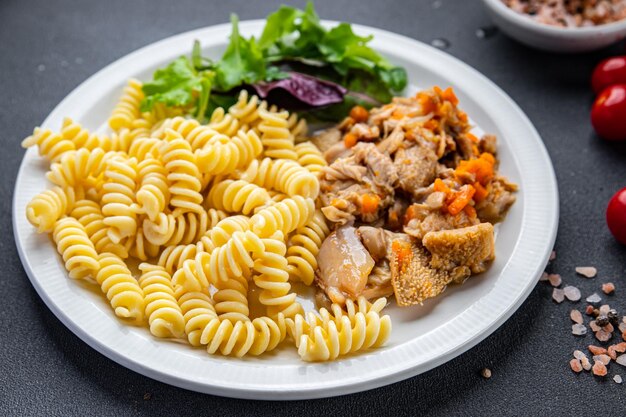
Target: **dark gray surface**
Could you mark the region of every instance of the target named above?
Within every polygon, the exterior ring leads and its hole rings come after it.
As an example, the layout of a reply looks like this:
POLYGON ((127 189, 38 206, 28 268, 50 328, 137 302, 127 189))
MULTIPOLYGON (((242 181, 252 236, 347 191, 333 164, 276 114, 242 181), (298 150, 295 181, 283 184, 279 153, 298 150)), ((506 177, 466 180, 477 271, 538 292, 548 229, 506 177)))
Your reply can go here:
MULTIPOLYGON (((549 287, 541 282, 521 308, 498 331, 467 353, 423 375, 370 392, 329 399, 291 403, 241 401, 198 394, 162 384, 128 370, 97 353, 66 329, 39 299, 22 269, 13 241, 11 225, 11 200, 14 180, 23 153, 18 143, 78 84, 105 65, 142 46, 180 32, 227 21, 231 10, 244 19, 263 17, 280 2, 241 1, 218 2, 198 1, 33 1, 3 0, 0 4, 0 126, 1 130, 0 245, 0 415, 81 415, 245 415, 437 415, 626 415, 626 386, 584 375, 574 375, 568 368, 571 351, 591 343, 591 336, 579 340, 570 335, 569 304, 553 305, 549 287), (494 370, 491 380, 483 380, 478 373, 484 366, 494 370)), ((604 208, 612 193, 626 185, 626 147, 606 144, 593 136, 587 115, 592 97, 588 85, 589 73, 599 58, 622 51, 622 45, 590 55, 561 56, 529 50, 498 34, 483 41, 474 34, 478 28, 491 24, 478 1, 351 1, 317 1, 317 9, 323 18, 343 20, 384 28, 428 43, 436 37, 450 40, 449 52, 479 70, 505 90, 523 108, 542 135, 554 163, 560 187, 561 217, 557 246, 558 257, 551 267, 563 275, 564 281, 578 285, 585 295, 598 290, 601 282, 611 279, 618 288, 610 303, 626 312, 626 249, 613 241, 604 224, 604 208), (597 279, 587 280, 574 276, 574 266, 593 263, 601 271, 597 279)), ((626 378, 626 369, 614 364, 609 374, 621 373, 626 378)))

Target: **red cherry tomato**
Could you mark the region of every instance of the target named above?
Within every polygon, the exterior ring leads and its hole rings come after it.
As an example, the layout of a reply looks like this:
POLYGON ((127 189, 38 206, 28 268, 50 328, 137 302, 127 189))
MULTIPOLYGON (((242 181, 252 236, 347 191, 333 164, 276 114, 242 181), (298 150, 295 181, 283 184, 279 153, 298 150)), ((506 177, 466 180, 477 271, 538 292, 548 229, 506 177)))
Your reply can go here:
POLYGON ((591 80, 593 89, 596 94, 600 93, 603 89, 611 85, 618 84, 622 84, 626 83, 626 56, 619 56, 606 59, 600 62, 594 69, 591 80))
POLYGON ((621 243, 626 245, 626 187, 616 193, 609 202, 606 213, 606 219, 609 229, 615 238, 621 243))
POLYGON ((598 135, 607 140, 615 141, 626 140, 626 84, 617 84, 606 88, 597 97, 593 105, 591 113, 591 121, 594 128, 598 135))

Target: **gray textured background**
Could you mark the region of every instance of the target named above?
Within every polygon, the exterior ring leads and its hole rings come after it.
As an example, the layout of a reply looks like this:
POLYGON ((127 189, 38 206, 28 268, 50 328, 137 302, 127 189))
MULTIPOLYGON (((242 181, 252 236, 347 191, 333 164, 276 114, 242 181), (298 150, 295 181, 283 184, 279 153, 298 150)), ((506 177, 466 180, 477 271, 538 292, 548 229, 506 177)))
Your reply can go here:
MULTIPOLYGON (((11 232, 11 202, 14 180, 23 152, 19 144, 65 95, 98 69, 140 47, 179 32, 227 21, 230 12, 237 12, 242 20, 263 17, 278 5, 279 1, 171 1, 163 0, 51 1, 1 0, 0 7, 0 138, 3 146, 0 155, 0 272, 0 415, 35 415, 58 416, 81 415, 261 415, 440 415, 626 415, 625 386, 585 375, 574 375, 567 367, 572 350, 589 344, 592 338, 578 339, 569 334, 568 304, 553 305, 548 286, 541 283, 515 315, 490 337, 465 354, 421 376, 380 389, 338 398, 288 403, 241 401, 203 395, 171 387, 134 373, 100 355, 78 339, 55 318, 33 290, 18 259, 11 232), (494 370, 491 380, 483 380, 478 373, 484 366, 494 370)), ((599 289, 600 283, 611 278, 618 288, 610 303, 626 312, 626 249, 613 242, 604 224, 604 206, 613 192, 626 185, 626 147, 603 143, 593 135, 587 118, 592 97, 588 84, 589 73, 599 58, 624 51, 622 45, 589 55, 562 56, 534 51, 519 45, 499 34, 485 40, 475 36, 476 29, 491 24, 479 1, 373 1, 369 0, 317 1, 317 9, 323 18, 342 20, 384 28, 427 43, 438 37, 450 41, 449 53, 472 65, 505 90, 526 112, 543 137, 555 165, 560 188, 561 218, 557 244, 558 258, 551 267, 588 294, 599 289), (601 276, 587 281, 575 276, 572 269, 579 264, 596 264, 601 276)), ((613 364, 609 375, 620 373, 626 378, 626 369, 613 364)))

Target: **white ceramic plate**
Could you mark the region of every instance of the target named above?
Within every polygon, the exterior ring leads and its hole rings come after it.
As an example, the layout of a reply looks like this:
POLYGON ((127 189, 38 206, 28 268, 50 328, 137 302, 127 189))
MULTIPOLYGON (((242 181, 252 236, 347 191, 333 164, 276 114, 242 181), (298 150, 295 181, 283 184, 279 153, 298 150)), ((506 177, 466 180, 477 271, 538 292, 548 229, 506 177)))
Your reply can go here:
MULTIPOLYGON (((33 148, 27 151, 18 174, 14 197, 13 218, 15 237, 20 256, 32 284, 53 313, 75 334, 95 349, 120 364, 147 376, 177 386, 202 392, 232 397, 281 400, 332 396, 371 389, 419 374, 450 360, 480 342, 508 319, 530 293, 546 264, 555 239, 558 220, 558 192, 551 161, 537 132, 518 106, 501 90, 478 72, 448 55, 414 40, 374 28, 353 25, 357 33, 374 35, 373 47, 407 69, 410 81, 409 94, 421 87, 436 85, 454 87, 464 108, 477 126, 498 136, 501 171, 520 186, 517 202, 498 231, 496 260, 488 272, 470 279, 464 285, 448 289, 443 295, 418 307, 401 309, 394 306, 387 309, 394 326, 391 338, 385 347, 329 363, 303 364, 290 346, 260 358, 235 359, 207 355, 204 350, 153 338, 147 330, 126 326, 116 319, 104 298, 96 291, 69 279, 50 239, 44 235, 38 235, 25 218, 25 207, 30 199, 48 186, 44 177, 46 166, 33 148)), ((225 48, 231 25, 220 25, 178 35, 143 48, 115 62, 88 79, 63 100, 44 121, 43 126, 58 130, 64 116, 70 116, 92 129, 101 129, 128 78, 149 79, 154 69, 189 51, 194 39, 201 40, 206 53, 217 58, 225 48)), ((260 34, 263 21, 241 22, 241 32, 245 35, 260 34)))

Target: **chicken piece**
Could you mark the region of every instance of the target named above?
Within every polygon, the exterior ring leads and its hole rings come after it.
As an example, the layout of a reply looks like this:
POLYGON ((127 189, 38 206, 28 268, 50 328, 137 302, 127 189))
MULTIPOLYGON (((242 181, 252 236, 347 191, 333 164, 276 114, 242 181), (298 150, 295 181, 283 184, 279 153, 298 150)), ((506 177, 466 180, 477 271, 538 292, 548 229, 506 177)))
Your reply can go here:
POLYGON ((352 150, 346 147, 343 141, 341 141, 333 145, 323 152, 323 156, 329 165, 335 161, 340 158, 344 158, 349 156, 352 154, 352 150))
POLYGON ((368 277, 366 286, 361 295, 369 300, 389 296, 393 294, 393 288, 391 282, 391 272, 389 264, 387 260, 382 260, 381 262, 377 263, 368 277))
POLYGON ((319 267, 316 279, 318 286, 322 288, 332 302, 342 304, 349 298, 356 299, 364 290, 367 284, 368 277, 376 263, 360 240, 354 227, 344 226, 329 235, 322 244, 317 258, 319 267))
POLYGON ((468 216, 466 212, 462 211, 454 216, 443 212, 435 206, 428 206, 436 202, 427 200, 425 204, 414 204, 410 207, 414 216, 404 227, 403 231, 409 235, 420 240, 429 232, 456 229, 474 225, 481 222, 478 218, 468 216))
POLYGON ((353 148, 356 162, 360 163, 364 163, 368 170, 373 183, 384 189, 393 191, 394 187, 398 182, 399 178, 397 170, 390 157, 380 152, 375 145, 367 143, 359 143, 353 148))
POLYGON ((362 226, 357 229, 357 232, 366 248, 374 260, 377 262, 384 258, 387 254, 386 243, 386 237, 385 230, 378 227, 362 226))
POLYGON ((422 188, 432 183, 436 177, 438 164, 438 160, 434 151, 429 148, 421 146, 413 146, 407 149, 399 148, 395 154, 394 165, 396 167, 399 179, 399 186, 410 195, 416 199, 420 199, 422 188))
POLYGON ((493 223, 494 224, 501 221, 505 218, 507 212, 516 200, 516 198, 513 192, 517 191, 517 186, 509 182, 503 176, 497 176, 490 182, 491 189, 486 198, 475 206, 478 216, 481 221, 493 223))
POLYGON ((405 138, 403 129, 398 125, 386 138, 381 141, 376 145, 380 152, 390 155, 394 154, 402 145, 405 138))
POLYGON ((431 267, 428 253, 419 243, 403 238, 392 239, 390 256, 391 280, 397 304, 402 307, 420 304, 425 300, 436 296, 443 292, 448 284, 453 280, 448 271, 435 269, 431 267))
POLYGON ((422 241, 423 245, 433 255, 429 266, 433 268, 450 271, 456 281, 464 279, 472 273, 480 273, 485 271, 489 262, 495 258, 495 246, 493 225, 489 223, 483 223, 476 225, 458 229, 430 232, 425 235, 422 241))
POLYGON ((495 135, 489 134, 485 134, 480 140, 478 146, 480 152, 487 152, 495 155, 497 151, 497 139, 495 135))

